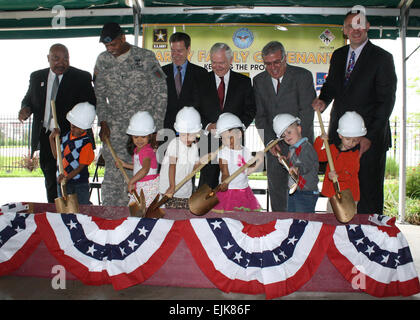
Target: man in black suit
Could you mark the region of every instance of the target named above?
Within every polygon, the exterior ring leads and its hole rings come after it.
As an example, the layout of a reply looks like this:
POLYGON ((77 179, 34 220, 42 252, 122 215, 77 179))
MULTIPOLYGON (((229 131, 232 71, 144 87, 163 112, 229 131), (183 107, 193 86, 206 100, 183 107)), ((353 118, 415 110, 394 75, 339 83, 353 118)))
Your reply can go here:
POLYGON ((172 63, 164 66, 162 68, 166 75, 166 79, 168 92, 168 99, 167 108, 164 121, 164 127, 173 130, 176 116, 179 110, 186 106, 192 106, 198 109, 201 103, 202 96, 200 92, 199 86, 204 86, 204 82, 207 81, 207 70, 188 61, 188 57, 191 49, 191 39, 188 34, 180 32, 173 33, 169 40, 171 48, 171 53, 172 63))
POLYGON ((33 72, 30 76, 29 87, 25 96, 22 101, 18 117, 21 122, 25 121, 33 113, 33 118, 31 148, 31 158, 36 150, 40 150, 40 166, 44 175, 48 202, 52 204, 57 196, 56 167, 56 161, 53 156, 50 148, 49 137, 51 131, 54 127, 54 121, 52 120, 50 101, 55 99, 56 105, 57 120, 62 135, 66 134, 70 129, 70 123, 66 120, 66 115, 77 103, 86 101, 96 106, 96 101, 94 91, 92 86, 90 73, 75 68, 70 66, 68 49, 63 44, 54 44, 50 49, 47 57, 50 67, 33 72))
MULTIPOLYGON (((203 126, 209 134, 209 146, 218 146, 217 142, 211 142, 213 136, 215 132, 217 119, 223 112, 229 112, 237 115, 245 126, 248 127, 255 117, 256 109, 254 94, 250 78, 246 76, 231 70, 231 66, 233 59, 233 53, 230 47, 224 43, 215 43, 210 50, 210 56, 212 71, 208 73, 208 80, 209 86, 204 93, 205 101, 199 110, 203 126)), ((219 165, 214 163, 206 166, 201 170, 199 186, 206 184, 213 188, 218 185, 219 179, 219 165)))
POLYGON ((355 111, 363 117, 367 130, 367 135, 361 138, 360 147, 360 168, 359 172, 360 198, 358 205, 358 213, 373 214, 383 214, 383 188, 386 159, 386 152, 391 145, 391 135, 389 121, 394 105, 397 79, 392 54, 369 42, 367 33, 370 26, 364 14, 357 12, 349 12, 346 16, 344 22, 344 33, 350 41, 350 45, 339 48, 332 55, 328 76, 321 90, 320 96, 313 103, 313 108, 323 111, 334 98, 329 127, 329 138, 333 144, 339 145, 337 130, 339 118, 347 111, 355 111))

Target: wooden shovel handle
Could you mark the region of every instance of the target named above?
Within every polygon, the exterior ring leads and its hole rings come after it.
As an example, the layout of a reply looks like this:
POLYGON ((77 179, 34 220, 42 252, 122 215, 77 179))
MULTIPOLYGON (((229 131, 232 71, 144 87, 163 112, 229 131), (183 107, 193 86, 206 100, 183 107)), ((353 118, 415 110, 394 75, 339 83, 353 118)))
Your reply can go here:
POLYGON ((122 165, 121 161, 116 154, 116 153, 110 142, 108 137, 106 137, 105 136, 104 141, 108 147, 115 162, 116 162, 117 166, 123 175, 124 177, 125 182, 128 184, 130 180, 127 174, 122 165))
MULTIPOLYGON (((254 156, 254 157, 247 162, 247 163, 237 170, 231 175, 224 180, 217 188, 218 189, 220 189, 220 185, 224 183, 228 184, 234 179, 241 173, 254 163, 257 159, 257 156, 254 156)), ((264 150, 264 153, 271 149, 274 146, 280 141, 280 139, 276 139, 272 141, 271 141, 264 150)))
POLYGON ((206 165, 216 157, 219 151, 223 146, 220 146, 217 150, 208 154, 207 153, 207 158, 205 162, 201 162, 201 164, 188 175, 175 186, 175 192, 179 190, 185 183, 194 177, 197 172, 198 172, 206 165))
MULTIPOLYGON (((64 174, 64 169, 62 156, 61 149, 61 144, 60 137, 58 134, 55 138, 56 151, 57 155, 59 170, 60 174, 64 174)), ((51 100, 51 108, 52 116, 54 123, 54 127, 55 129, 59 129, 58 125, 55 102, 54 100, 51 100)), ((66 198, 67 196, 65 185, 66 183, 64 178, 60 185, 63 197, 66 198)))
MULTIPOLYGON (((335 168, 331 153, 328 141, 328 139, 322 139, 324 140, 324 144, 326 151, 328 162, 331 171, 335 171, 335 168)), ((316 111, 320 125, 321 130, 322 134, 326 134, 322 118, 321 114, 319 110, 316 110, 316 111)), ((333 182, 337 182, 337 178, 334 178, 333 182)))

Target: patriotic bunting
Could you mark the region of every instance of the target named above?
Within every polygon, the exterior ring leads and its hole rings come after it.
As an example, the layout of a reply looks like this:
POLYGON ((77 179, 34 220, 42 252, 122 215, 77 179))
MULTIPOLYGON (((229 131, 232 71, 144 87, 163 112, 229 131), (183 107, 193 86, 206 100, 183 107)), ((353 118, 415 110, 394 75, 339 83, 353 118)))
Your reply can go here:
POLYGON ((394 225, 395 219, 392 221, 387 217, 375 215, 369 220, 380 226, 366 225, 355 225, 337 226, 328 252, 328 256, 330 260, 340 272, 352 285, 354 289, 359 289, 377 297, 396 296, 400 295, 407 296, 420 292, 420 288, 419 281, 407 241, 398 228, 394 225))
POLYGON ((185 222, 183 236, 197 264, 210 280, 222 291, 254 294, 265 293, 268 300, 269 299, 289 294, 297 290, 310 279, 317 269, 325 254, 333 231, 333 227, 317 222, 291 219, 275 221, 275 226, 271 223, 264 226, 253 226, 228 218, 218 219, 192 219, 185 222), (267 229, 268 233, 261 232, 262 229, 267 229))
POLYGON ((21 266, 37 247, 41 240, 36 230, 36 226, 33 214, 27 214, 12 212, 4 212, 0 216, 0 276, 12 272, 21 266))
POLYGON ((33 214, 17 213, 27 208, 21 204, 9 204, 1 206, 0 221, 0 276, 13 272, 21 266, 43 239, 49 251, 66 269, 87 285, 112 284, 117 291, 143 282, 161 268, 183 238, 197 264, 210 281, 222 291, 250 294, 265 294, 267 299, 283 296, 298 290, 313 276, 326 254, 332 263, 353 287, 374 296, 381 297, 416 294, 420 292, 420 284, 407 241, 395 224, 395 218, 377 215, 370 216, 369 220, 373 225, 347 225, 333 226, 321 222, 292 219, 275 220, 263 225, 254 225, 229 218, 193 219, 180 221, 129 217, 117 220, 110 220, 79 214, 68 214, 46 213, 33 214))
POLYGON ((163 219, 158 220, 145 218, 140 219, 131 217, 117 220, 106 220, 79 214, 63 214, 48 213, 36 216, 36 221, 42 235, 43 239, 52 255, 85 284, 96 285, 111 283, 116 290, 122 289, 143 282, 159 269, 177 246, 181 238, 180 234, 176 227, 175 221, 163 219))

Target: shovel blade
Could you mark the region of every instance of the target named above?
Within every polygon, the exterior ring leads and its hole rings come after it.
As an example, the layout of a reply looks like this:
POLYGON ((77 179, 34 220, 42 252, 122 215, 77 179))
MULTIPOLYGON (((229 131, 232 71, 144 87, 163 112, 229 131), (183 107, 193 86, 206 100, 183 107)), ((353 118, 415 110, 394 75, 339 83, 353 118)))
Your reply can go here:
POLYGON ((357 211, 357 208, 350 189, 340 191, 340 194, 335 194, 331 199, 330 197, 330 202, 337 220, 342 223, 347 223, 352 220, 357 211))
POLYGON ((207 184, 203 184, 197 191, 193 193, 188 202, 190 211, 197 216, 201 216, 207 213, 215 206, 219 203, 219 200, 214 192, 211 196, 209 196, 213 191, 207 184))
POLYGON ((145 216, 146 208, 146 203, 144 194, 142 189, 141 188, 140 195, 138 195, 134 190, 133 196, 135 201, 129 203, 129 206, 130 216, 137 217, 143 217, 145 216))
POLYGON ((161 218, 165 215, 165 211, 159 207, 164 203, 168 200, 164 201, 163 201, 165 198, 170 199, 164 196, 160 202, 159 199, 160 195, 157 195, 148 208, 147 208, 145 216, 147 218, 161 218))
POLYGON ((78 199, 76 194, 69 194, 66 199, 59 197, 55 199, 56 211, 59 213, 78 213, 79 211, 79 206, 78 199))

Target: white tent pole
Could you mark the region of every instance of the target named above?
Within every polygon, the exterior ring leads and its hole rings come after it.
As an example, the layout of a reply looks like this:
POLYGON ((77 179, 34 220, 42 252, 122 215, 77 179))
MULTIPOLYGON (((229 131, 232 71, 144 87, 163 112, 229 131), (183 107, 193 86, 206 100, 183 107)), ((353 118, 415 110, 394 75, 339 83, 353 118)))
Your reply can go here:
POLYGON ((406 93, 406 39, 407 21, 408 9, 405 2, 401 8, 401 12, 400 16, 401 20, 400 32, 402 49, 402 114, 400 118, 400 152, 399 175, 399 215, 398 219, 400 223, 405 222, 406 198, 406 126, 407 116, 406 93))

